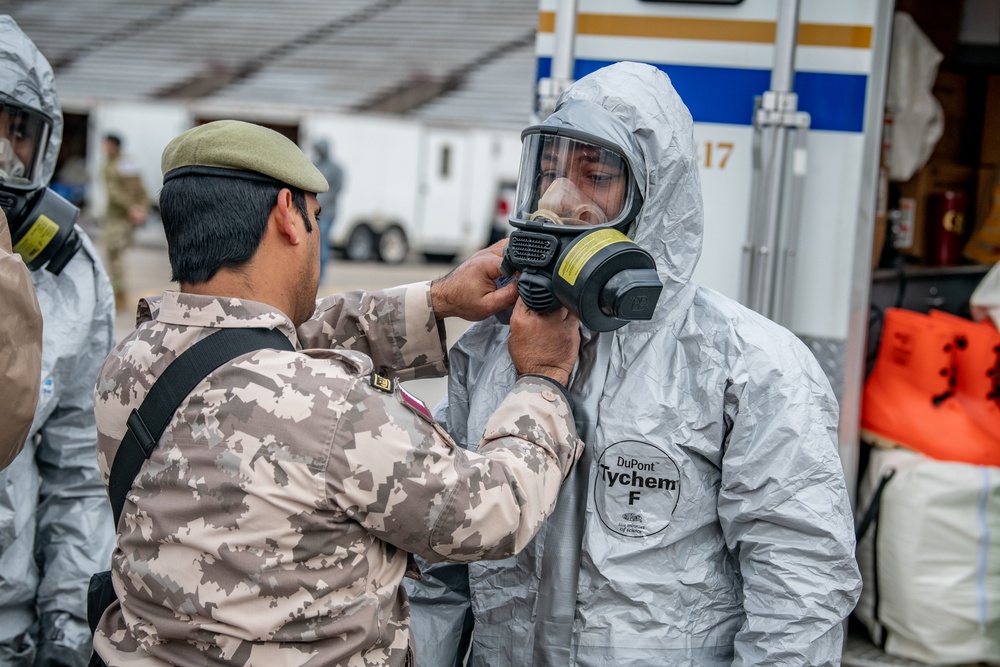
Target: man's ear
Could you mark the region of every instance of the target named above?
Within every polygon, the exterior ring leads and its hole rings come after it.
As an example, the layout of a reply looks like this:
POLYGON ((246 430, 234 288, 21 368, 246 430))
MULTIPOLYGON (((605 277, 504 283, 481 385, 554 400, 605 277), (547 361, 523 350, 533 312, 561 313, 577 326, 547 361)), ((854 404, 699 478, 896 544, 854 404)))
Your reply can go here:
POLYGON ((299 216, 292 199, 292 194, 289 188, 282 188, 278 193, 275 206, 272 211, 272 218, 277 230, 292 246, 301 243, 304 230, 297 222, 299 216))

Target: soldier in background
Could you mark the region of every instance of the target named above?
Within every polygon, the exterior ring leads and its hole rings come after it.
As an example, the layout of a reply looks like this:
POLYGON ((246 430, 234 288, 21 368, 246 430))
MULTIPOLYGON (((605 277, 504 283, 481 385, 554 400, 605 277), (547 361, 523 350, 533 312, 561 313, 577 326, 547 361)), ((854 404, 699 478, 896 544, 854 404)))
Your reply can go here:
POLYGON ((138 166, 132 159, 122 154, 122 139, 116 135, 108 133, 104 138, 104 148, 106 159, 102 173, 107 195, 107 208, 102 223, 103 238, 108 257, 109 271, 115 298, 116 308, 120 310, 128 306, 128 296, 124 255, 131 246, 135 228, 144 225, 148 217, 149 201, 138 166))
POLYGON ((582 449, 564 390, 577 356, 580 324, 563 309, 546 315, 530 312, 519 302, 511 317, 510 358, 519 377, 486 426, 477 454, 458 449, 419 401, 398 387, 398 381, 447 373, 445 317, 479 320, 515 303, 515 285, 499 288, 501 244, 479 252, 442 279, 372 293, 356 292, 316 300, 319 273, 318 194, 327 190, 327 181, 294 143, 272 130, 239 121, 216 121, 179 134, 163 151, 160 205, 172 271, 181 291, 140 301, 138 328, 107 358, 96 387, 100 466, 107 482, 130 416, 172 359, 220 329, 260 327, 281 331, 296 350, 264 349, 244 355, 210 373, 184 401, 138 474, 126 498, 111 570, 118 599, 103 613, 94 638, 95 651, 109 664, 184 665, 413 665, 409 609, 401 584, 411 552, 433 561, 507 558, 528 544, 555 503, 559 488, 582 449))

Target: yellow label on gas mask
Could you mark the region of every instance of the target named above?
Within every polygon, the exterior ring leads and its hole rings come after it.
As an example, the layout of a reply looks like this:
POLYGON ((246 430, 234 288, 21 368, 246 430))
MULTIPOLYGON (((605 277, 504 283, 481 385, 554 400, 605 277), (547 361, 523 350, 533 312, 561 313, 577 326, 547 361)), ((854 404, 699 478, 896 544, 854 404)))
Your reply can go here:
POLYGON ((59 225, 44 215, 40 215, 25 234, 12 249, 20 255, 25 263, 30 263, 41 254, 58 232, 59 225))
POLYGON ((614 229, 609 228, 592 232, 575 245, 558 267, 558 275, 570 285, 574 285, 581 271, 588 261, 600 250, 615 243, 629 242, 628 236, 614 229))

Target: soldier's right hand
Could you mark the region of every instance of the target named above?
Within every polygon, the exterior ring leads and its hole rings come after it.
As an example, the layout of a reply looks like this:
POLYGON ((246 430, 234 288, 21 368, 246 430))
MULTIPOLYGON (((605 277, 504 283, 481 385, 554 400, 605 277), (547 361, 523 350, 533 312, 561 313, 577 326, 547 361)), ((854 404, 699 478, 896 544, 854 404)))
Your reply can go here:
POLYGON ((529 310, 519 298, 510 319, 509 351, 518 375, 532 374, 546 376, 568 387, 569 376, 578 357, 580 344, 579 319, 564 308, 544 314, 529 310))
POLYGON ((136 205, 129 207, 128 214, 129 223, 136 227, 141 227, 147 222, 148 212, 145 206, 139 205, 136 205))

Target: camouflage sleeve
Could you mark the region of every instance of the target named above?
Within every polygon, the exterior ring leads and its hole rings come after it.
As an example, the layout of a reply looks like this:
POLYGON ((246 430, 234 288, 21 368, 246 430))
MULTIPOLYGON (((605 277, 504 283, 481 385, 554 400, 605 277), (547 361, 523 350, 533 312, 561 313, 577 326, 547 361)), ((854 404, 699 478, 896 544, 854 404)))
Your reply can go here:
POLYGON ((570 407, 561 392, 545 379, 530 377, 520 378, 489 421, 478 454, 460 449, 422 407, 412 407, 404 393, 381 394, 364 383, 357 383, 346 401, 351 407, 342 417, 332 444, 327 487, 328 499, 382 540, 431 561, 451 560, 461 562, 512 557, 532 539, 555 505, 560 485, 582 451, 583 444, 577 435, 570 407))
POLYGON ((116 166, 113 164, 106 164, 103 169, 103 175, 107 198, 107 203, 109 215, 114 211, 116 215, 126 210, 130 204, 130 199, 123 182, 117 172, 116 166))
POLYGON ((136 206, 140 206, 144 208, 148 208, 150 204, 149 197, 140 175, 136 174, 125 177, 125 187, 129 201, 129 207, 136 206))
POLYGON ((431 377, 439 377, 447 373, 447 357, 444 324, 435 318, 431 305, 429 281, 374 292, 356 291, 334 295, 320 300, 312 317, 296 330, 303 349, 315 348, 326 349, 338 348, 362 352, 371 358, 374 366, 403 381, 431 377))
POLYGON ((144 185, 137 165, 128 158, 122 158, 115 161, 106 163, 102 171, 107 197, 107 215, 114 218, 126 216, 131 208, 139 206, 147 209, 150 204, 149 197, 144 185))
POLYGON ((136 178, 137 183, 137 187, 139 194, 141 204, 147 207, 151 205, 151 201, 149 193, 146 189, 142 179, 141 175, 136 178))

